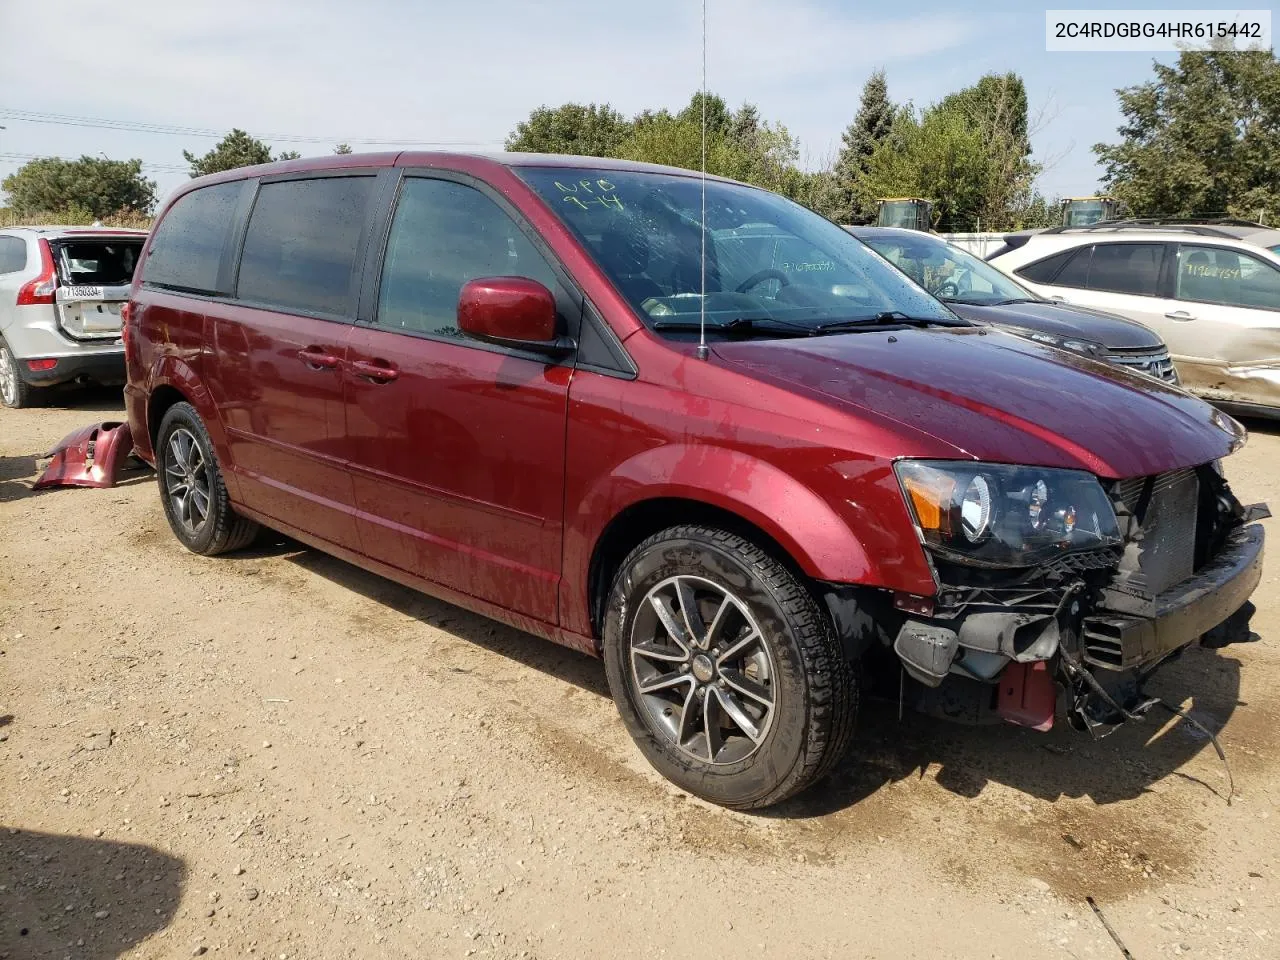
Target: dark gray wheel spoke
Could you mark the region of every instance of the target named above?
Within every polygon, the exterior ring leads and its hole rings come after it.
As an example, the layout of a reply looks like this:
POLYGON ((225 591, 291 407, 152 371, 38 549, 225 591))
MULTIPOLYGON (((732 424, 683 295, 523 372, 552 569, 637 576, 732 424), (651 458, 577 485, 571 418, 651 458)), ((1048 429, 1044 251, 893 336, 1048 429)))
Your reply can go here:
POLYGON ((756 720, 751 717, 732 693, 716 689, 715 694, 720 706, 738 728, 750 738, 754 743, 758 743, 762 736, 756 720))
POLYGON ((756 683, 738 671, 721 669, 720 676, 725 682, 727 686, 765 707, 771 707, 773 702, 771 694, 769 690, 756 683))
POLYGON ((638 643, 633 646, 633 651, 640 656, 654 660, 672 662, 686 662, 689 658, 687 650, 677 647, 662 646, 654 643, 638 643))
POLYGON ((657 595, 650 595, 650 601, 670 639, 687 651, 689 646, 689 640, 687 632, 669 606, 666 599, 657 595))
POLYGON ((708 649, 715 646, 719 643, 727 621, 736 608, 729 597, 725 595, 706 630, 706 642, 704 646, 708 649))
POLYGON ((772 724, 775 669, 770 645, 746 603, 715 581, 692 575, 676 575, 653 586, 638 605, 631 627, 630 662, 635 691, 651 727, 690 757, 705 763, 728 764, 748 758, 764 741, 772 724))
POLYGON ((706 644, 706 628, 699 613, 692 583, 686 578, 681 578, 676 581, 675 587, 682 619, 686 630, 686 635, 694 646, 705 648, 706 644))
POLYGON ((720 700, 712 693, 708 693, 705 698, 702 711, 703 717, 703 731, 707 753, 707 759, 714 763, 724 744, 724 739, 720 724, 721 712, 718 708, 720 700))
POLYGON ((677 743, 684 749, 688 749, 687 743, 698 732, 701 718, 700 711, 700 704, 697 698, 697 684, 691 684, 683 701, 678 725, 676 732, 677 743))
POLYGON ((694 679, 687 674, 678 672, 661 675, 657 678, 639 683, 640 693, 649 694, 670 689, 680 685, 695 684, 694 679))
POLYGON ((717 657, 717 666, 740 659, 754 646, 760 642, 761 636, 758 630, 750 629, 744 636, 731 642, 717 657))

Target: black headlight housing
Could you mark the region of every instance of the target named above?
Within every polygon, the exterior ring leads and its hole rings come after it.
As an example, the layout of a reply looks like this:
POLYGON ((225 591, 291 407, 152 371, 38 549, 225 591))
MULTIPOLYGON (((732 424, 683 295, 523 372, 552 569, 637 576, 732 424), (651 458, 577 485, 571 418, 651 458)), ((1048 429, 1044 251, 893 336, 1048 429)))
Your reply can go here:
POLYGON ((907 503, 926 546, 940 556, 957 563, 996 568, 1021 568, 1034 566, 1066 554, 1116 546, 1122 542, 1113 506, 1097 478, 1088 472, 1050 468, 950 461, 899 460, 894 466, 907 503))

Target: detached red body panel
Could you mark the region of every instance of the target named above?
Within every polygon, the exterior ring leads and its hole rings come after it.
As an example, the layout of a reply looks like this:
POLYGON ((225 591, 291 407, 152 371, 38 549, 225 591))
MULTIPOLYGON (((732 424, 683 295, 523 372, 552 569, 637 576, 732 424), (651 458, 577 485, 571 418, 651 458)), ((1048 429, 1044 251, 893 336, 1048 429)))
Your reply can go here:
POLYGON ((72 486, 106 488, 114 486, 120 470, 134 448, 132 434, 128 424, 117 422, 102 422, 82 428, 66 436, 45 455, 53 459, 34 485, 34 489, 58 486, 72 486))
POLYGON ((1047 731, 1053 727, 1057 695, 1056 685, 1045 661, 1010 663, 1004 670, 1000 679, 998 702, 998 714, 1007 721, 1041 731, 1047 731))

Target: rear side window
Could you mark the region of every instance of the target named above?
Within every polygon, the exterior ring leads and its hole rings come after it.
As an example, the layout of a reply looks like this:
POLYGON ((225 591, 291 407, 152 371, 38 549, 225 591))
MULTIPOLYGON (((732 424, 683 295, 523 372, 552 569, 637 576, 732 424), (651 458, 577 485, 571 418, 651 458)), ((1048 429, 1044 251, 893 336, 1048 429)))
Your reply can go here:
POLYGON ((1080 288, 1086 287, 1092 258, 1094 251, 1094 247, 1090 245, 1076 250, 1063 266, 1052 282, 1056 285, 1080 288))
POLYGON ((1098 244, 1095 248, 1088 274, 1087 289, 1142 296, 1156 296, 1164 249, 1164 244, 1133 244, 1098 244))
POLYGON ((363 232, 377 179, 371 176, 355 177, 330 177, 262 184, 249 221, 240 265, 236 296, 242 300, 300 312, 346 317, 354 315, 359 281, 363 232))
POLYGON ((20 237, 0 237, 0 274, 14 273, 25 269, 26 261, 26 241, 20 237))
POLYGON ((236 181, 198 189, 179 198, 155 229, 142 278, 149 284, 190 292, 213 294, 230 292, 218 288, 219 269, 230 235, 236 207, 244 182, 236 181))
POLYGON ((1178 299, 1275 310, 1280 309, 1280 271, 1244 252, 1220 248, 1182 245, 1177 255, 1175 295, 1178 299))
POLYGON ((1052 283, 1065 263, 1079 251, 1069 250, 1029 264, 1014 271, 1017 275, 1035 283, 1052 283))

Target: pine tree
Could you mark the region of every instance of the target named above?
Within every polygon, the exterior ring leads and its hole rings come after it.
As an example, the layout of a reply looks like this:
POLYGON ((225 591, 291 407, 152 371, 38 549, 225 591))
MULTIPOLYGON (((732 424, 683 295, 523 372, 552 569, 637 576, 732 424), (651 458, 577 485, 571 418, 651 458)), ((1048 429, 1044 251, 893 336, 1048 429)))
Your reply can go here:
POLYGON ((889 100, 885 72, 881 70, 873 73, 864 86, 861 96, 860 106, 854 120, 842 135, 843 146, 834 168, 831 190, 834 195, 829 206, 834 219, 844 223, 868 222, 876 212, 872 209, 864 209, 857 200, 856 184, 866 173, 868 160, 878 144, 889 136, 897 110, 896 106, 889 100))

